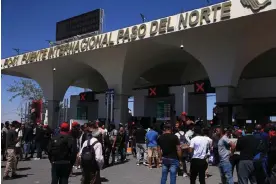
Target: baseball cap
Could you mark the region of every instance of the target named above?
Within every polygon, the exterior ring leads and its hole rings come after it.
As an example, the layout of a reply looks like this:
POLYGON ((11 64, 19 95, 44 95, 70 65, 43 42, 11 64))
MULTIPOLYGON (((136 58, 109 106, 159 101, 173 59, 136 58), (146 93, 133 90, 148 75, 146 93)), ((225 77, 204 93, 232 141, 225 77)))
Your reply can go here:
POLYGON ((181 115, 183 116, 187 116, 187 113, 186 112, 182 112, 181 115))
POLYGON ((79 123, 77 122, 73 122, 72 125, 72 127, 75 127, 79 125, 79 123))
POLYGON ((60 126, 61 130, 64 131, 69 131, 70 126, 69 125, 67 122, 63 122, 60 126))

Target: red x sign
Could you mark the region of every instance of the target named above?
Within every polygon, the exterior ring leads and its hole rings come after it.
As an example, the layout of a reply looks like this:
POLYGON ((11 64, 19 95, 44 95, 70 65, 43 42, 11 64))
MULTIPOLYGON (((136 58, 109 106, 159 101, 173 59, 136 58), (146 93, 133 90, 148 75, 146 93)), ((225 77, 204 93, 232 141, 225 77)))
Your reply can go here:
POLYGON ((204 82, 200 83, 196 83, 196 92, 199 93, 199 92, 202 93, 200 92, 204 93, 205 92, 204 87, 204 82))
POLYGON ((81 94, 80 95, 80 100, 82 101, 86 101, 86 97, 85 99, 86 95, 85 93, 81 94))
POLYGON ((156 87, 154 88, 149 88, 149 96, 156 96, 157 95, 156 91, 156 87))

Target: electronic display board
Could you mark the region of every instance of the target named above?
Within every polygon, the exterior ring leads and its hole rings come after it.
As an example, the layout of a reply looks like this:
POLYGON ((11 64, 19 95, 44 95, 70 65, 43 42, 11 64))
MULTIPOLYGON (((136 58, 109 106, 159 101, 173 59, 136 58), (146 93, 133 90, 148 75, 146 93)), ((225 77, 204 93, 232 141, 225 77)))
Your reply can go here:
POLYGON ((88 33, 95 32, 99 33, 103 30, 101 30, 103 11, 102 9, 97 9, 92 11, 73 17, 56 23, 56 41, 64 40, 78 35, 82 35, 88 33))

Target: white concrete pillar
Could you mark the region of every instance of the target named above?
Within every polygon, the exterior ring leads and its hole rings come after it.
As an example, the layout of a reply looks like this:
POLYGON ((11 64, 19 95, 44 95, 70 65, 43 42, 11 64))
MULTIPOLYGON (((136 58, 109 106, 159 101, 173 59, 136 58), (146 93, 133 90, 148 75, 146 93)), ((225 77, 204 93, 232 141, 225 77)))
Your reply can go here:
POLYGON ((141 90, 137 90, 133 91, 133 96, 134 102, 133 106, 134 106, 133 110, 134 116, 138 117, 139 116, 145 116, 145 106, 146 96, 148 95, 148 91, 147 89, 143 89, 141 90))
POLYGON ((116 126, 117 128, 120 122, 121 123, 126 124, 128 119, 128 95, 120 94, 115 94, 114 97, 114 112, 113 110, 114 116, 114 122, 116 126))
POLYGON ((54 129, 55 128, 59 126, 59 112, 60 108, 59 107, 60 101, 56 100, 47 100, 48 104, 47 103, 48 109, 48 125, 52 128, 54 129))
POLYGON ((176 114, 176 116, 178 116, 182 113, 185 108, 185 87, 183 86, 172 86, 174 87, 170 87, 170 94, 173 94, 175 98, 175 102, 174 105, 173 110, 175 110, 176 114))
POLYGON ((194 90, 193 85, 188 85, 184 86, 176 86, 170 87, 170 94, 174 94, 175 98, 175 104, 174 109, 176 112, 176 116, 178 116, 183 112, 188 112, 189 106, 189 93, 193 92, 194 90))
POLYGON ((225 86, 221 87, 216 87, 216 99, 217 103, 227 103, 232 101, 236 99, 236 94, 235 94, 236 92, 234 87, 230 86, 225 86))

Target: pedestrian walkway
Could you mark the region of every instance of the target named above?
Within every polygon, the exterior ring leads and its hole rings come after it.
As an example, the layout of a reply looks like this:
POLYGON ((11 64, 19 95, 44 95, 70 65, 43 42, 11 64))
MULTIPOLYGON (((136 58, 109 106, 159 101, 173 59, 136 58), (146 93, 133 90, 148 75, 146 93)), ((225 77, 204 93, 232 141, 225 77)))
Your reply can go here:
MULTIPOLYGON (((132 156, 129 156, 129 161, 123 164, 119 164, 115 166, 107 168, 101 172, 102 183, 119 184, 159 184, 161 176, 161 169, 154 169, 150 170, 146 167, 142 165, 136 167, 136 163, 132 156)), ((36 161, 25 161, 19 162, 18 168, 19 168, 18 174, 22 176, 17 179, 4 181, 4 183, 9 184, 47 184, 51 183, 51 169, 48 159, 44 159, 36 161)), ((209 172, 210 176, 206 181, 207 184, 220 184, 220 175, 217 167, 210 167, 209 172)), ((70 184, 79 184, 81 176, 80 170, 74 170, 74 176, 69 178, 70 184)), ((177 183, 181 184, 185 183, 189 183, 189 178, 184 178, 180 176, 177 179, 177 183)), ((5 162, 2 162, 2 168, 1 172, 3 177, 5 162)))

